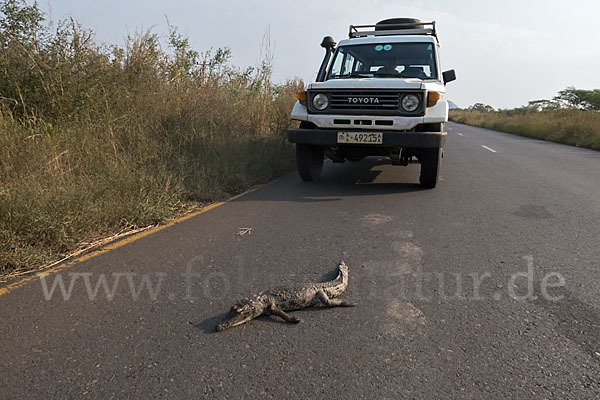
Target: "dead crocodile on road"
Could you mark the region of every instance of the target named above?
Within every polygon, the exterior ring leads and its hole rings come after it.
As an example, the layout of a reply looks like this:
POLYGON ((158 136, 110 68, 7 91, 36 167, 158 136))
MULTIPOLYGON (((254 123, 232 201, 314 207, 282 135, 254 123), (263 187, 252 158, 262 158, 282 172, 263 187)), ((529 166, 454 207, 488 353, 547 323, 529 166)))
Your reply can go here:
POLYGON ((277 316, 290 323, 297 323, 301 320, 285 312, 301 309, 312 306, 345 307, 354 306, 354 304, 340 299, 334 299, 346 290, 348 283, 348 267, 342 260, 338 267, 338 276, 332 281, 310 284, 294 288, 279 288, 264 291, 250 298, 246 298, 233 305, 226 320, 216 326, 216 331, 222 331, 245 323, 261 315, 272 315, 277 316))

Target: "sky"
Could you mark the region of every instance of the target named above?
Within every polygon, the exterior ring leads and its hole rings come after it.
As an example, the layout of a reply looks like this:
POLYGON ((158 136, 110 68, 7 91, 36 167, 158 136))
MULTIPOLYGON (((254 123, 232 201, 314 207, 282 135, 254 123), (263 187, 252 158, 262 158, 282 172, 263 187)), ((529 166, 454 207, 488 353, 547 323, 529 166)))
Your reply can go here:
POLYGON ((232 63, 241 68, 258 65, 267 47, 273 58, 273 81, 280 82, 296 77, 313 82, 325 52, 319 45, 324 36, 331 35, 338 41, 347 38, 349 24, 372 24, 384 19, 396 17, 418 18, 425 21, 436 20, 441 49, 442 70, 456 69, 457 80, 448 84, 448 98, 462 108, 477 102, 489 104, 496 108, 512 108, 527 104, 529 100, 552 98, 558 91, 570 86, 586 89, 600 89, 600 31, 596 25, 600 15, 600 2, 596 0, 576 0, 555 2, 546 0, 505 0, 492 2, 483 0, 402 0, 235 0, 219 1, 197 0, 38 0, 39 6, 53 22, 71 16, 86 28, 94 31, 97 40, 109 44, 124 45, 126 36, 149 30, 165 37, 168 31, 167 20, 189 39, 193 48, 200 52, 221 47, 230 47, 233 56, 232 63), (264 45, 266 32, 270 38, 270 46, 264 45))

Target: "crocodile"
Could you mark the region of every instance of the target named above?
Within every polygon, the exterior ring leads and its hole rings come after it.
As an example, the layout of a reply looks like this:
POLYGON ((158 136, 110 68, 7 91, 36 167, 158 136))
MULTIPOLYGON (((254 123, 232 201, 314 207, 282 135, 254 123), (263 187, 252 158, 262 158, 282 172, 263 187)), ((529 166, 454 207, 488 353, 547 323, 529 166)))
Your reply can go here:
POLYGON ((338 275, 333 281, 315 283, 293 288, 277 288, 261 292, 249 298, 243 299, 232 306, 227 319, 215 327, 217 332, 243 324, 261 315, 272 315, 277 316, 290 323, 299 323, 301 320, 287 313, 287 311, 297 310, 312 306, 323 306, 334 307, 338 306, 347 307, 355 305, 347 301, 335 298, 346 290, 348 283, 348 267, 342 260, 338 266, 338 275))

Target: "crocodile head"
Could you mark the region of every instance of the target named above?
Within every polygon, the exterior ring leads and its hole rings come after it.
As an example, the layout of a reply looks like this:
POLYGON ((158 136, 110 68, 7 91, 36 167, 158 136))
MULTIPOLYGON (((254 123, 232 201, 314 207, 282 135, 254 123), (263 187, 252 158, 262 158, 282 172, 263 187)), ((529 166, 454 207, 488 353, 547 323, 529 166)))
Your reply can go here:
POLYGON ((265 308, 264 304, 257 299, 245 299, 233 305, 226 320, 216 326, 216 331, 219 332, 245 323, 262 314, 265 308))

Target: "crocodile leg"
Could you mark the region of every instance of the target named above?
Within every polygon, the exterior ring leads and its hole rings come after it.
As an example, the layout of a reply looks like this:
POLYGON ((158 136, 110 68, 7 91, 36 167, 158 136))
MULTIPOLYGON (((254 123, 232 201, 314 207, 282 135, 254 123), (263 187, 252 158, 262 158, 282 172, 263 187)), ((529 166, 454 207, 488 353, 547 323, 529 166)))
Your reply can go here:
POLYGON ((338 299, 332 299, 326 294, 324 290, 319 290, 316 295, 319 301, 324 305, 331 307, 341 306, 342 307, 351 307, 356 305, 354 304, 344 300, 338 299))
POLYGON ((277 308, 270 308, 269 310, 269 314, 277 316, 290 323, 299 323, 301 320, 277 308))

